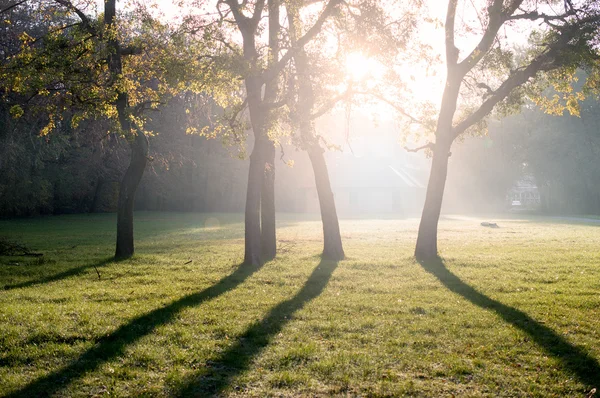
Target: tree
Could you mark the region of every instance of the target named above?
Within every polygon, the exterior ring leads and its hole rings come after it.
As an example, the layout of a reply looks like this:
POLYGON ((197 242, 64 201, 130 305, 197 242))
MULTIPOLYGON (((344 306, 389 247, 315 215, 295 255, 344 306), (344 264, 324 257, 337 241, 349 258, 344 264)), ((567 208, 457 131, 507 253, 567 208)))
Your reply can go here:
MULTIPOLYGON (((85 119, 104 119, 111 122, 112 133, 125 137, 130 142, 131 154, 129 165, 121 181, 118 204, 117 237, 115 256, 123 259, 134 254, 133 225, 133 210, 135 194, 148 160, 148 133, 144 128, 148 110, 154 109, 187 91, 207 91, 220 85, 230 88, 236 84, 219 64, 222 58, 214 56, 209 33, 195 41, 186 24, 171 26, 158 20, 144 7, 134 7, 119 17, 116 11, 116 0, 105 0, 103 20, 98 20, 84 12, 85 2, 74 5, 70 0, 45 0, 33 7, 26 1, 18 1, 1 12, 23 7, 34 10, 39 22, 50 21, 50 25, 41 35, 34 37, 31 30, 20 35, 21 46, 14 53, 7 56, 0 72, 0 78, 5 95, 20 96, 21 102, 11 108, 17 118, 27 110, 46 115, 47 122, 39 134, 46 135, 65 122, 64 117, 67 112, 71 115, 68 121, 74 129, 85 119)), ((195 29, 203 32, 206 26, 200 26, 195 29)))
MULTIPOLYGON (((270 0, 266 5, 264 0, 257 0, 254 4, 240 3, 235 0, 226 0, 225 2, 242 37, 243 59, 245 63, 243 74, 246 92, 245 93, 254 140, 254 146, 251 152, 245 210, 245 263, 257 265, 276 256, 276 246, 274 186, 275 170, 275 147, 270 135, 277 118, 274 110, 287 104, 281 92, 280 81, 282 72, 294 55, 319 33, 324 23, 335 10, 341 0, 331 0, 326 4, 314 25, 301 37, 297 39, 296 45, 281 55, 280 41, 286 32, 280 23, 280 1, 270 0), (267 5, 268 23, 268 50, 266 54, 261 51, 262 47, 257 38, 264 27, 261 23, 267 5)), ((228 13, 223 13, 224 18, 228 18, 228 13)))
POLYGON ((435 143, 430 145, 433 150, 432 166, 415 251, 415 257, 421 261, 437 257, 437 227, 441 209, 451 145, 455 139, 470 129, 485 126, 485 118, 495 108, 507 112, 518 110, 528 89, 532 89, 531 80, 545 73, 559 70, 564 73, 573 72, 575 66, 587 64, 596 59, 595 44, 600 18, 597 2, 574 3, 569 0, 565 1, 562 12, 553 12, 554 7, 543 7, 540 2, 492 0, 486 9, 478 10, 478 15, 485 20, 481 37, 474 49, 461 59, 455 38, 455 24, 458 0, 448 0, 445 24, 445 57, 447 74, 435 131, 435 143), (532 34, 526 58, 518 59, 508 50, 499 32, 502 27, 524 22, 542 24, 545 30, 532 34), (458 114, 459 99, 466 95, 469 88, 483 94, 482 101, 465 110, 464 114, 458 114), (482 72, 493 70, 498 78, 486 83, 480 81, 482 72))
MULTIPOLYGON (((350 74, 344 72, 351 57, 358 54, 368 54, 368 59, 372 61, 377 58, 388 62, 402 49, 412 32, 413 11, 418 9, 418 4, 407 2, 403 4, 393 4, 389 2, 384 4, 395 9, 394 15, 390 17, 389 12, 380 2, 367 1, 355 3, 346 1, 334 17, 327 36, 322 34, 319 40, 312 41, 310 51, 303 47, 295 53, 293 60, 292 75, 295 83, 293 100, 290 101, 290 115, 291 125, 300 133, 296 140, 298 147, 306 151, 312 166, 320 208, 323 230, 324 244, 323 257, 334 260, 341 260, 345 256, 342 243, 335 202, 324 153, 327 145, 326 138, 316 132, 315 120, 339 104, 364 103, 365 96, 374 96, 378 91, 372 85, 371 77, 363 76, 365 81, 358 81, 350 74), (338 51, 330 51, 333 40, 338 51), (335 31, 335 42, 332 38, 331 30, 335 31), (363 101, 358 100, 359 96, 363 97, 363 101)), ((295 48, 298 37, 306 24, 301 17, 303 3, 290 1, 285 4, 289 22, 290 44, 295 48)))
POLYGON ((600 151, 600 136, 598 128, 600 124, 599 109, 600 105, 597 99, 590 98, 581 103, 578 117, 550 115, 538 109, 526 108, 521 114, 512 116, 502 121, 503 139, 502 145, 508 147, 506 164, 518 164, 524 173, 533 176, 540 193, 540 211, 550 214, 580 214, 587 215, 600 213, 600 194, 597 188, 600 181, 600 166, 596 160, 600 151))
MULTIPOLYGON (((319 202, 323 229, 324 247, 322 257, 336 261, 344 259, 344 254, 336 208, 323 149, 320 144, 319 139, 315 131, 313 119, 314 97, 309 60, 304 48, 298 50, 294 56, 294 63, 297 75, 298 91, 297 98, 292 117, 300 133, 301 146, 308 154, 313 169, 319 202)), ((300 28, 300 20, 298 6, 286 4, 286 8, 290 25, 290 37, 292 45, 296 47, 300 28)))

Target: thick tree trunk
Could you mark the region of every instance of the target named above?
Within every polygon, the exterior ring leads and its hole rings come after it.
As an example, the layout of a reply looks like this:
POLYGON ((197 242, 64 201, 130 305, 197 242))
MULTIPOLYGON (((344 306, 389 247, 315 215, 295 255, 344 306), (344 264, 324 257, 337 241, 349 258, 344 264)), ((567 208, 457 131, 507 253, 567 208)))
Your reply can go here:
MULTIPOLYGON (((134 253, 133 213, 135 194, 147 164, 149 143, 147 138, 142 131, 137 130, 134 140, 131 145, 131 157, 129 165, 120 184, 117 215, 117 238, 115 254, 115 258, 130 258, 134 253)), ((115 102, 120 126, 123 133, 128 134, 134 130, 129 117, 129 100, 127 92, 118 90, 118 94, 115 102)), ((108 42, 109 51, 108 62, 110 73, 115 81, 123 73, 120 44, 116 37, 111 37, 108 42)), ((113 26, 116 22, 116 0, 105 0, 105 6, 104 25, 113 26)))
MULTIPOLYGON (((268 137, 267 131, 270 129, 270 111, 263 108, 262 122, 265 136, 264 144, 264 148, 265 159, 261 198, 261 248, 263 260, 270 260, 276 257, 276 227, 275 204, 275 148, 274 144, 268 137)), ((279 60, 279 53, 280 15, 279 11, 280 0, 270 0, 267 2, 269 17, 268 15, 269 25, 268 33, 269 37, 269 63, 271 66, 279 60)), ((265 83, 263 105, 276 101, 279 90, 279 79, 274 79, 265 83)))
POLYGON ((148 139, 142 132, 138 132, 134 141, 131 146, 132 150, 130 163, 120 184, 117 217, 117 237, 115 257, 120 259, 131 257, 134 253, 133 213, 135 194, 145 169, 147 163, 148 151, 148 139))
POLYGON ((430 260, 436 258, 438 254, 437 247, 437 232, 447 174, 449 149, 450 145, 444 145, 438 142, 434 151, 431 170, 426 195, 425 201, 419 228, 415 252, 415 257, 419 260, 430 260))
POLYGON ((345 255, 342 244, 336 208, 325 159, 322 148, 316 146, 307 150, 313 169, 320 207, 323 229, 324 244, 323 255, 324 258, 336 261, 344 259, 345 255))
POLYGON ((250 161, 246 201, 245 214, 245 252, 244 263, 254 265, 261 265, 261 221, 260 217, 261 197, 262 184, 264 172, 264 157, 262 145, 260 140, 256 140, 253 150, 250 156, 250 161))
POLYGON ((261 252, 263 260, 267 261, 276 257, 276 227, 275 204, 275 150, 274 143, 269 140, 264 142, 265 152, 264 172, 262 184, 261 201, 261 252))

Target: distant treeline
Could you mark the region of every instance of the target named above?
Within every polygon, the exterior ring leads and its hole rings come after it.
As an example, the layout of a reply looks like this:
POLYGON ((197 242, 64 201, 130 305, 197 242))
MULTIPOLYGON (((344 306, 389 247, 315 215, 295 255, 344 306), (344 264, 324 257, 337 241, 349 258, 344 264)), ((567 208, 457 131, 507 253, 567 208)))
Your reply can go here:
MULTIPOLYGON (((580 117, 547 115, 531 107, 525 107, 520 114, 491 124, 489 136, 470 139, 452 146, 446 202, 461 211, 498 211, 506 208, 506 194, 513 184, 524 175, 533 175, 540 191, 542 211, 550 213, 600 214, 600 102, 590 99, 582 103, 580 117)), ((39 134, 48 123, 48 114, 26 112, 20 115, 11 105, 17 103, 25 107, 44 98, 16 94, 0 88, 0 217, 12 217, 55 214, 115 211, 120 181, 129 161, 130 149, 125 137, 112 132, 109 124, 100 118, 72 124, 68 108, 56 122, 53 131, 46 135, 39 134)), ((240 212, 244 210, 248 169, 248 163, 235 157, 239 148, 224 146, 221 140, 186 134, 184 119, 188 117, 189 99, 179 98, 153 112, 146 128, 156 133, 150 136, 150 162, 136 196, 136 209, 143 210, 215 212, 240 212)), ((7 34, 0 35, 0 58, 7 59, 21 47, 20 34, 25 31, 48 30, 47 21, 31 19, 29 8, 13 10, 16 23, 9 26, 6 20, 0 21, 0 28, 7 34)), ((298 191, 298 179, 290 177, 295 173, 312 173, 307 164, 303 167, 298 163, 295 172, 278 163, 278 211, 294 210, 291 204, 298 191)))
MULTIPOLYGON (((8 217, 53 214, 115 211, 120 180, 128 163, 129 147, 123 137, 109 133, 101 121, 88 122, 74 130, 66 119, 52 135, 39 136, 39 127, 44 122, 30 118, 13 119, 6 107, 0 107, 0 217, 8 217)), ((140 210, 217 211, 243 211, 247 164, 235 157, 235 149, 225 148, 219 140, 211 140, 195 135, 187 135, 176 117, 185 110, 183 105, 175 103, 156 114, 149 128, 159 134, 150 137, 151 161, 136 197, 136 207, 140 210)))
MULTIPOLYGON (((556 214, 600 214, 600 102, 585 101, 579 117, 545 115, 538 110, 525 109, 523 113, 491 124, 489 136, 470 139, 454 145, 450 164, 447 200, 451 211, 500 211, 506 208, 506 193, 522 175, 533 175, 540 191, 542 212, 556 214)), ((118 192, 118 183, 127 165, 129 147, 123 138, 107 133, 106 126, 100 121, 88 122, 73 130, 66 119, 50 136, 39 136, 39 129, 44 117, 13 119, 6 106, 0 106, 0 217, 8 217, 53 214, 115 211, 118 192)), ((158 133, 151 137, 151 161, 136 197, 136 209, 142 210, 217 212, 243 212, 248 162, 236 158, 236 149, 224 147, 221 141, 187 134, 179 121, 185 112, 185 105, 175 102, 154 115, 149 129, 158 133)), ((298 190, 294 179, 287 178, 278 183, 288 199, 298 190)), ((281 202, 282 211, 293 209, 281 202)), ((285 170, 286 174, 294 174, 295 170, 285 170)))
POLYGON ((581 104, 580 117, 548 115, 532 107, 527 107, 519 114, 491 123, 488 136, 469 139, 454 145, 450 163, 448 187, 452 203, 464 203, 463 210, 498 210, 507 204, 506 193, 520 177, 532 176, 539 190, 541 202, 539 211, 549 214, 600 214, 600 127, 600 101, 589 99, 581 104))

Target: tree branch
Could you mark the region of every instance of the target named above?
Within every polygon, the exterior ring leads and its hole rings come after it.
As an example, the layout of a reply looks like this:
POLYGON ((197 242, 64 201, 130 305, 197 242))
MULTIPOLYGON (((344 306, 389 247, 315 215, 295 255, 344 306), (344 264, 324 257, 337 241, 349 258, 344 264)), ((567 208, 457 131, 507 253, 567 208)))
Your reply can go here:
POLYGON ((408 152, 415 152, 415 153, 425 149, 429 149, 434 150, 435 146, 435 144, 431 142, 428 142, 428 143, 419 147, 415 148, 410 148, 406 146, 404 146, 404 149, 408 152))
POLYGON ((481 120, 491 112, 496 104, 503 100, 510 94, 513 89, 522 85, 539 72, 553 70, 567 65, 571 65, 578 62, 577 59, 573 59, 572 55, 581 50, 581 41, 585 41, 589 46, 589 34, 597 30, 597 26, 600 21, 600 14, 589 17, 574 24, 563 26, 559 34, 555 40, 547 45, 547 51, 537 56, 525 67, 512 72, 504 82, 482 103, 480 107, 465 119, 453 128, 453 137, 456 138, 470 127, 481 120))
POLYGON ((235 20, 239 23, 244 22, 249 19, 249 18, 242 14, 239 9, 239 5, 236 0, 219 0, 217 3, 217 9, 220 13, 220 10, 219 5, 224 2, 228 5, 233 15, 235 20))
POLYGON ((488 25, 480 41, 467 57, 458 64, 462 75, 466 74, 469 71, 485 56, 492 46, 499 30, 506 20, 516 11, 523 1, 524 0, 514 0, 505 11, 502 9, 503 5, 503 0, 495 0, 488 9, 488 25))
POLYGON ((263 83, 265 83, 275 78, 297 52, 305 46, 309 42, 320 32, 322 27, 325 22, 334 11, 337 5, 341 3, 341 0, 330 0, 315 23, 305 34, 305 35, 298 39, 296 45, 288 50, 277 63, 265 70, 262 74, 261 79, 263 83))
POLYGON ((456 48, 454 36, 455 18, 457 4, 457 0, 449 0, 448 5, 445 26, 445 36, 446 56, 447 68, 454 67, 457 61, 458 57, 458 49, 456 48))
POLYGON ((0 9, 0 14, 4 13, 10 10, 15 7, 16 7, 26 2, 28 0, 22 0, 8 6, 1 10, 0 9))
POLYGON ((53 0, 57 3, 65 7, 71 11, 77 14, 82 22, 82 26, 91 34, 95 36, 97 32, 96 31, 91 24, 89 18, 78 8, 74 6, 70 0, 53 0))
POLYGON ((555 61, 554 51, 550 51, 536 57, 526 68, 518 70, 512 73, 480 106, 480 107, 461 122, 453 128, 453 137, 457 137, 469 128, 481 120, 491 112, 496 104, 505 99, 510 94, 512 90, 527 82, 530 78, 535 76, 539 72, 545 70, 549 70, 555 67, 550 65, 555 61))
POLYGON ((533 21, 541 19, 548 23, 550 21, 559 20, 565 22, 567 17, 575 14, 575 11, 570 11, 564 14, 558 15, 551 15, 540 13, 536 11, 530 12, 525 12, 521 14, 515 14, 510 16, 506 18, 507 21, 520 20, 529 20, 533 21))
POLYGON ((158 101, 148 100, 150 101, 145 101, 140 103, 136 106, 135 107, 132 113, 136 116, 138 116, 143 112, 148 109, 152 109, 152 105, 163 104, 164 104, 164 102, 158 101), (149 106, 151 107, 146 107, 149 106))
POLYGON ((286 105, 287 104, 289 99, 288 96, 287 96, 282 99, 278 101, 274 102, 267 103, 263 103, 263 107, 270 110, 279 108, 286 105))
POLYGON ((335 97, 326 102, 318 111, 310 115, 310 120, 314 120, 320 117, 329 111, 339 102, 352 96, 353 92, 350 88, 345 92, 335 97))
POLYGON ((410 119, 412 123, 420 125, 426 128, 430 132, 434 133, 435 131, 423 121, 418 119, 410 114, 403 108, 397 104, 389 100, 382 95, 377 93, 361 92, 355 92, 353 93, 360 95, 370 95, 387 104, 393 108, 402 115, 410 119))
POLYGON ((259 23, 262 16, 262 12, 264 8, 265 2, 265 0, 257 0, 257 1, 255 5, 254 12, 251 19, 250 20, 253 27, 253 30, 255 30, 259 23))

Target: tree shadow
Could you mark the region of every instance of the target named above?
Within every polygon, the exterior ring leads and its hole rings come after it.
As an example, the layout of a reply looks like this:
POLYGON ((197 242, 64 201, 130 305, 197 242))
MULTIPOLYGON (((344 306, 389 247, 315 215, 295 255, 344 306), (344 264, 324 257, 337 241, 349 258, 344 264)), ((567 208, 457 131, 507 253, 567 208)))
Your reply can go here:
POLYGON ((537 321, 522 311, 504 304, 488 297, 463 281, 447 269, 442 259, 419 262, 424 269, 435 276, 443 285, 451 291, 463 297, 478 307, 495 312, 501 318, 529 335, 533 341, 548 354, 556 358, 564 368, 576 376, 578 380, 590 388, 600 386, 600 365, 598 361, 580 348, 570 343, 550 328, 537 321))
POLYGON ((31 286, 49 283, 61 280, 77 275, 90 268, 94 268, 98 272, 98 268, 106 265, 109 263, 118 262, 122 260, 116 260, 113 256, 96 262, 69 269, 65 271, 52 275, 43 277, 36 279, 4 286, 3 290, 11 290, 21 288, 31 287, 31 286))
POLYGON ((302 289, 293 297, 277 305, 261 320, 250 326, 238 339, 233 345, 214 360, 209 362, 201 374, 195 375, 183 384, 174 395, 179 397, 202 396, 215 396, 220 394, 231 382, 234 378, 248 369, 253 359, 260 353, 291 319, 294 313, 303 308, 305 304, 316 298, 322 293, 336 268, 338 263, 334 261, 322 260, 314 270, 302 289))
POLYGON ((156 328, 172 321, 178 313, 186 308, 196 306, 204 302, 215 298, 233 289, 242 283, 249 277, 261 268, 260 266, 241 265, 231 274, 223 278, 215 284, 199 292, 188 295, 163 307, 154 310, 138 317, 123 325, 108 335, 99 339, 96 344, 66 366, 47 375, 31 382, 22 388, 6 396, 8 397, 51 396, 65 388, 73 381, 82 377, 89 372, 95 370, 104 363, 124 354, 125 348, 153 332, 156 328))

